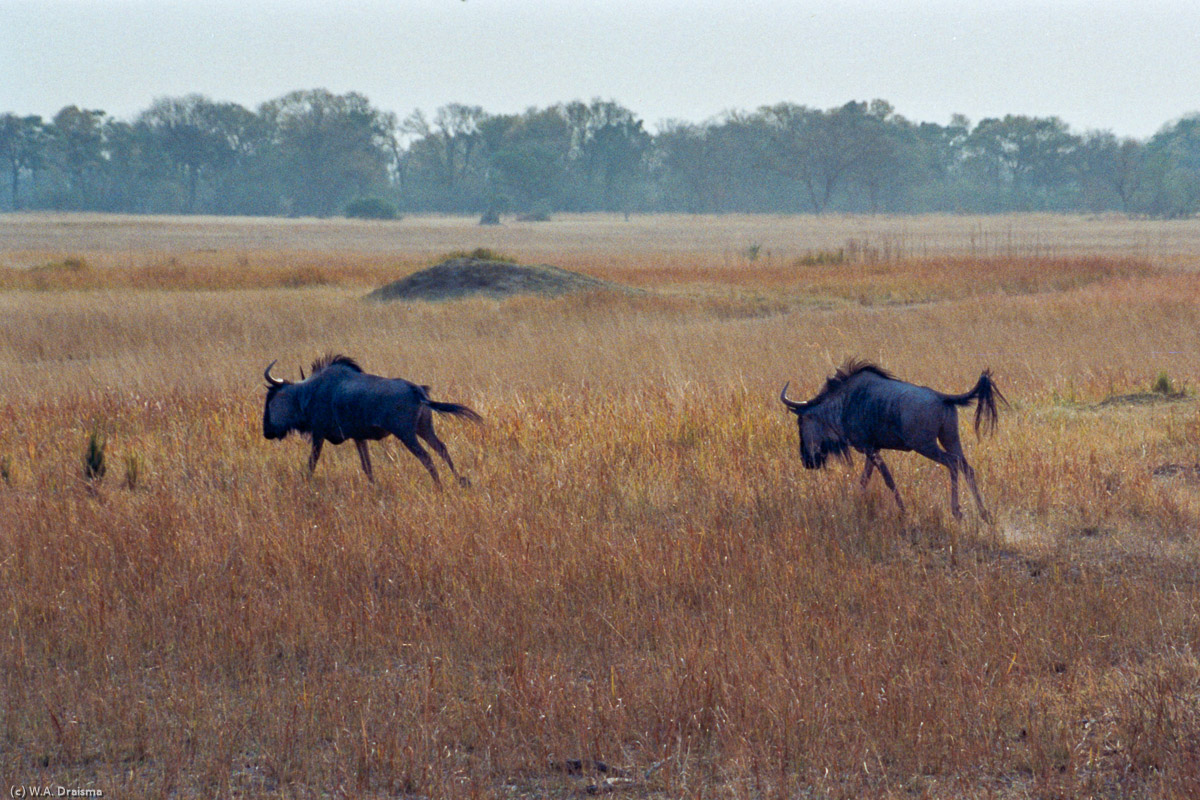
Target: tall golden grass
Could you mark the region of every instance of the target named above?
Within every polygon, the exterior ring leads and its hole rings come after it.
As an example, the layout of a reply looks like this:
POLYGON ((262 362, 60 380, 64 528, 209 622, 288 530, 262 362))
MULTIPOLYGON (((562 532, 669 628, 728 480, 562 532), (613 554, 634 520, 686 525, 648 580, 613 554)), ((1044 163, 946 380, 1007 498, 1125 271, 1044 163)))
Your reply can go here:
POLYGON ((82 252, 87 282, 6 283, 0 301, 0 613, 0 773, 8 783, 99 788, 112 797, 530 797, 612 792, 635 797, 1193 797, 1200 788, 1199 417, 1194 399, 1149 392, 1158 372, 1191 390, 1199 367, 1200 280, 1177 260, 1063 251, 1052 256, 947 254, 836 265, 722 265, 722 257, 612 248, 603 267, 585 236, 561 234, 559 259, 652 292, 387 306, 360 302, 367 286, 430 262, 423 252, 328 251, 322 264, 296 256, 284 222, 279 251, 242 264, 236 249, 221 249, 171 278, 146 277, 84 249, 21 245, 22 258, 47 265, 82 252), (987 365, 1010 400, 997 437, 966 446, 997 524, 950 518, 946 471, 911 454, 885 454, 911 512, 902 519, 881 484, 861 493, 853 469, 802 470, 794 425, 775 398, 784 380, 809 393, 847 354, 874 358, 910 381, 963 392, 987 365), (431 384, 434 398, 469 403, 487 418, 479 429, 441 418, 437 428, 475 488, 434 492, 425 471, 400 446, 375 447, 377 485, 364 480, 351 449, 331 448, 310 478, 301 441, 261 439, 262 367, 276 357, 286 373, 331 348, 356 356, 366 368, 431 384), (86 481, 82 457, 92 429, 106 434, 107 476, 86 481), (332 279, 290 287, 277 276, 307 265, 332 279), (131 488, 125 474, 129 457, 141 465, 131 488))

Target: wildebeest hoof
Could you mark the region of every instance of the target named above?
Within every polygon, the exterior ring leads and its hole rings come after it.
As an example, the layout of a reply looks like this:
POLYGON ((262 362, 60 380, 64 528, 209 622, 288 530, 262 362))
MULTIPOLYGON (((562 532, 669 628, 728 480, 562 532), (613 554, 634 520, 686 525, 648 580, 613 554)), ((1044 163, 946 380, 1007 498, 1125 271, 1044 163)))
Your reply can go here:
POLYGON ((459 477, 458 480, 459 484, 463 487, 470 488, 472 484, 469 478, 463 477, 459 477))

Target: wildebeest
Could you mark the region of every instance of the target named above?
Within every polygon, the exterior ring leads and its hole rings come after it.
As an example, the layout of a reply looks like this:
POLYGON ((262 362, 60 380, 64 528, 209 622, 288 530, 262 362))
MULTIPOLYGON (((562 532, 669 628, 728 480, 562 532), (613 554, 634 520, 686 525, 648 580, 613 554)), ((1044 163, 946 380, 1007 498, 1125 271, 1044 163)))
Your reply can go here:
POLYGON ((819 394, 807 403, 788 399, 786 383, 779 398, 798 419, 801 458, 806 469, 821 469, 830 455, 852 462, 849 447, 863 453, 867 461, 859 483, 864 489, 877 468, 903 513, 904 505, 890 473, 878 452, 883 449, 914 451, 946 466, 950 473, 952 514, 961 519, 958 497, 958 473, 961 468, 984 520, 990 520, 976 484, 974 471, 965 459, 959 437, 956 407, 978 401, 974 422, 977 438, 982 427, 987 433, 995 430, 998 420, 996 400, 1008 403, 992 381, 990 370, 984 370, 973 390, 956 396, 897 380, 885 370, 867 361, 849 360, 828 379, 819 394))
POLYGON ((437 487, 442 487, 432 460, 418 440, 423 438, 441 457, 461 484, 469 486, 469 481, 458 474, 446 449, 433 431, 432 412, 446 413, 477 422, 483 420, 478 413, 463 405, 433 401, 429 398, 427 386, 365 373, 354 360, 343 355, 328 355, 312 363, 311 375, 295 383, 272 376, 273 360, 264 372, 267 388, 263 419, 263 434, 268 439, 283 439, 293 430, 310 436, 312 448, 308 463, 310 472, 314 470, 325 441, 336 445, 350 439, 355 441, 363 470, 370 481, 374 481, 367 443, 393 434, 410 450, 428 471, 437 487))

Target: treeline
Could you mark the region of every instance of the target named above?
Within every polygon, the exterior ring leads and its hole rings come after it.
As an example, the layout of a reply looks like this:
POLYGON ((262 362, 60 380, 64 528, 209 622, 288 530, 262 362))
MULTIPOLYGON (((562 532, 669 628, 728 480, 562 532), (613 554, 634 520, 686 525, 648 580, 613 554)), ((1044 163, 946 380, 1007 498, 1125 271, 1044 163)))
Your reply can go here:
POLYGON ((402 120, 355 93, 339 95, 320 89, 291 93, 252 109, 195 95, 157 100, 132 120, 118 120, 99 110, 65 107, 51 119, 7 113, 0 117, 0 209, 92 210, 113 212, 331 216, 357 210, 377 214, 426 211, 544 216, 557 211, 673 212, 882 212, 1121 211, 1171 218, 1200 213, 1200 113, 1172 122, 1147 140, 1122 139, 1107 131, 1076 133, 1057 117, 1006 116, 973 122, 956 115, 947 125, 907 120, 885 101, 855 102, 824 110, 787 103, 731 113, 703 123, 669 122, 652 134, 634 112, 612 101, 570 102, 514 114, 491 114, 476 106, 446 105, 429 118, 419 111, 402 120))

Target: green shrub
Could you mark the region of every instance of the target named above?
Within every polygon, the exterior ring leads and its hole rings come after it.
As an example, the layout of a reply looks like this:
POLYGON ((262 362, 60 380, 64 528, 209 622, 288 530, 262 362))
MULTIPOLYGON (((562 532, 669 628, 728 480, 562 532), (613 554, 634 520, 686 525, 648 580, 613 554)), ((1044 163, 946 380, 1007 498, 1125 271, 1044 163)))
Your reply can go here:
POLYGON ((1151 386, 1151 392, 1163 395, 1172 395, 1176 393, 1173 382, 1169 375, 1164 371, 1160 371, 1157 375, 1151 386))
POLYGON ((442 256, 438 262, 445 261, 461 258, 492 261, 515 264, 517 260, 511 256, 491 250, 492 249, 480 247, 470 251, 455 251, 442 256))
POLYGON ((833 265, 846 263, 845 249, 840 248, 835 251, 822 250, 812 251, 802 256, 795 261, 796 266, 810 266, 833 265))
POLYGON ((88 268, 88 263, 84 258, 76 256, 71 256, 55 262, 49 262, 33 267, 30 272, 37 273, 85 272, 88 268))
POLYGON ((528 211, 519 217, 519 221, 534 222, 546 222, 551 220, 551 215, 552 209, 550 203, 544 200, 541 200, 534 203, 528 211))
POLYGON ((345 216, 349 218, 381 220, 394 220, 399 218, 399 212, 395 205, 385 199, 377 197, 363 197, 350 202, 345 209, 345 216))

